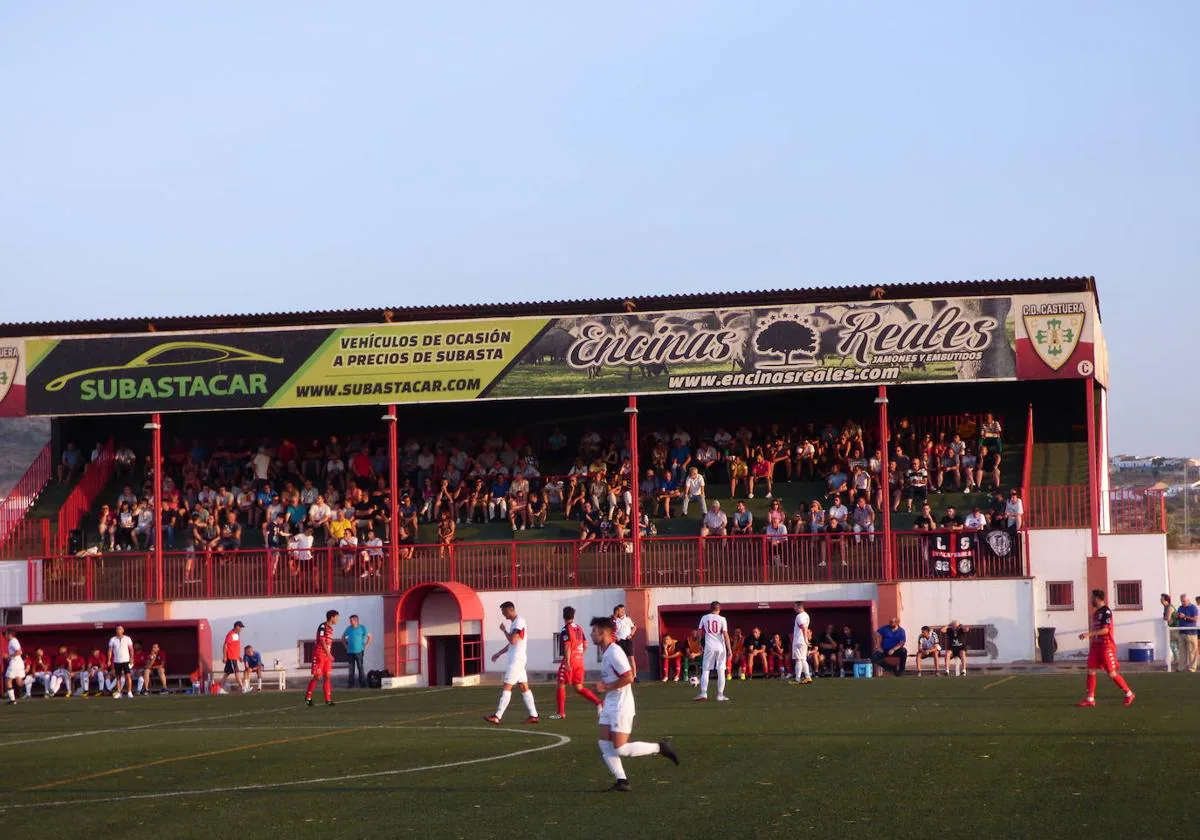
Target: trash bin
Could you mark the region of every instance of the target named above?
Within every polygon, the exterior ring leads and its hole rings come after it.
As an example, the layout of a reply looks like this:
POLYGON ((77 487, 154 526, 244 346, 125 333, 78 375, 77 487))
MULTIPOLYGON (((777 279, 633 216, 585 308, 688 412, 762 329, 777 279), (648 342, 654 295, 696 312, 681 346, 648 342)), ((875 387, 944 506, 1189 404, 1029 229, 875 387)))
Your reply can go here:
POLYGON ((646 649, 646 653, 648 665, 648 679, 656 680, 661 672, 661 649, 659 645, 648 645, 646 649))
POLYGON ((1052 663, 1054 660, 1054 655, 1057 649, 1057 643, 1055 638, 1056 628, 1052 627, 1037 627, 1038 639, 1038 645, 1041 655, 1041 662, 1046 663, 1052 663))
POLYGON ((1152 642, 1144 641, 1130 643, 1128 649, 1128 661, 1145 663, 1154 661, 1154 647, 1152 642))

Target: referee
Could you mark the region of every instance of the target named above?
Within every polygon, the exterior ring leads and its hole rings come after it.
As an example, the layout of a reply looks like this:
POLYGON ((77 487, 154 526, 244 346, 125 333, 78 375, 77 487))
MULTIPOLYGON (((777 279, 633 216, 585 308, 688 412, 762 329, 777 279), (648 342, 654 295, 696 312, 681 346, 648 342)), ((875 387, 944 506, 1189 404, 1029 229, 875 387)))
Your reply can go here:
POLYGON ((637 627, 633 620, 627 615, 625 605, 619 604, 613 609, 613 618, 615 626, 615 638, 619 647, 624 651, 629 660, 633 676, 635 682, 639 682, 637 674, 637 662, 634 655, 633 638, 637 631, 637 627))

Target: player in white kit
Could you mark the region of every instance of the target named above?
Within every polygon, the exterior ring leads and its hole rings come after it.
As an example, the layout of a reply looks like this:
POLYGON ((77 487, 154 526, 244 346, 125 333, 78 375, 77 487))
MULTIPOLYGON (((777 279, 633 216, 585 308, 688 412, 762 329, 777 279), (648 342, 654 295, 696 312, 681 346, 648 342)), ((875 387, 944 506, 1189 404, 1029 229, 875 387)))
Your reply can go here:
POLYGON ((599 715, 598 745, 604 762, 617 781, 607 792, 627 792, 631 790, 621 759, 659 754, 678 765, 680 760, 667 740, 656 743, 629 741, 634 717, 636 712, 632 690, 633 674, 629 659, 622 648, 615 643, 615 620, 611 617, 596 617, 591 620, 592 640, 603 652, 601 667, 601 680, 595 684, 596 693, 603 697, 599 715))
POLYGON ((505 647, 491 657, 494 663, 507 652, 507 660, 501 695, 496 712, 483 718, 492 725, 499 725, 510 702, 513 685, 518 687, 528 712, 526 724, 538 724, 539 720, 532 692, 529 690, 526 670, 527 656, 527 630, 525 620, 518 615, 512 602, 507 601, 499 606, 506 621, 498 626, 508 642, 505 647))
POLYGON ((813 682, 809 659, 810 619, 803 602, 797 601, 794 606, 795 616, 792 639, 792 652, 795 684, 807 684, 813 682))
POLYGON ((7 705, 16 705, 16 694, 18 687, 23 686, 26 675, 21 646, 13 630, 9 627, 4 634, 7 644, 7 660, 5 670, 4 684, 7 705))
POLYGON ((717 701, 724 702, 729 699, 725 696, 726 674, 726 665, 731 652, 731 647, 726 618, 720 615, 720 603, 715 601, 710 604, 710 612, 701 619, 699 627, 704 636, 704 650, 699 692, 694 699, 698 701, 707 701, 710 673, 714 668, 717 672, 717 701))

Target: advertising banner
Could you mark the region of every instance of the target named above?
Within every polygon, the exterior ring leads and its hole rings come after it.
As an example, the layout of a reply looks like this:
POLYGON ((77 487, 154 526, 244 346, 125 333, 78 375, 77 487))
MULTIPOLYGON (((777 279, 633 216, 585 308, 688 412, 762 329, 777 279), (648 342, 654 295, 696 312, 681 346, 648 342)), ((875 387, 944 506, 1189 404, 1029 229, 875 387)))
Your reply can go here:
POLYGON ((105 414, 458 401, 488 399, 580 397, 609 394, 711 393, 767 389, 1088 376, 1094 371, 1092 335, 1093 308, 1086 294, 861 302, 544 318, 530 317, 309 328, 103 336, 25 341, 25 412, 48 415, 105 414))

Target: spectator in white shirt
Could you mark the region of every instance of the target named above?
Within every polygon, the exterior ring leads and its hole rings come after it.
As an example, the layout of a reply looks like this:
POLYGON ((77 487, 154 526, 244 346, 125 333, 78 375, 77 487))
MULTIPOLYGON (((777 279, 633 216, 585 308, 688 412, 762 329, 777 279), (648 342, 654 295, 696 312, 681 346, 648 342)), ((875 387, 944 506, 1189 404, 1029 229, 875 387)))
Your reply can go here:
POLYGON ((1010 491, 1009 498, 1005 506, 1006 525, 1011 530, 1018 530, 1022 527, 1023 521, 1023 503, 1017 490, 1014 489, 1010 491))
POLYGON ((966 530, 973 531, 980 531, 985 529, 987 525, 987 520, 978 507, 973 507, 965 520, 964 526, 966 530))
POLYGON ((834 496, 833 503, 829 509, 828 513, 830 517, 835 518, 841 522, 846 522, 849 514, 848 510, 842 502, 840 495, 834 496))
POLYGON ((324 536, 325 541, 328 541, 329 535, 329 523, 332 516, 332 511, 329 505, 327 504, 323 495, 318 495, 315 501, 309 509, 309 520, 313 528, 322 532, 324 536))
POLYGON ((707 512, 704 516, 700 533, 701 537, 714 536, 725 537, 727 527, 727 516, 721 509, 719 501, 714 500, 709 507, 707 512))
POLYGON ((707 508, 705 493, 705 479, 699 472, 698 467, 692 466, 684 482, 683 516, 687 517, 689 503, 697 503, 702 511, 707 508))

